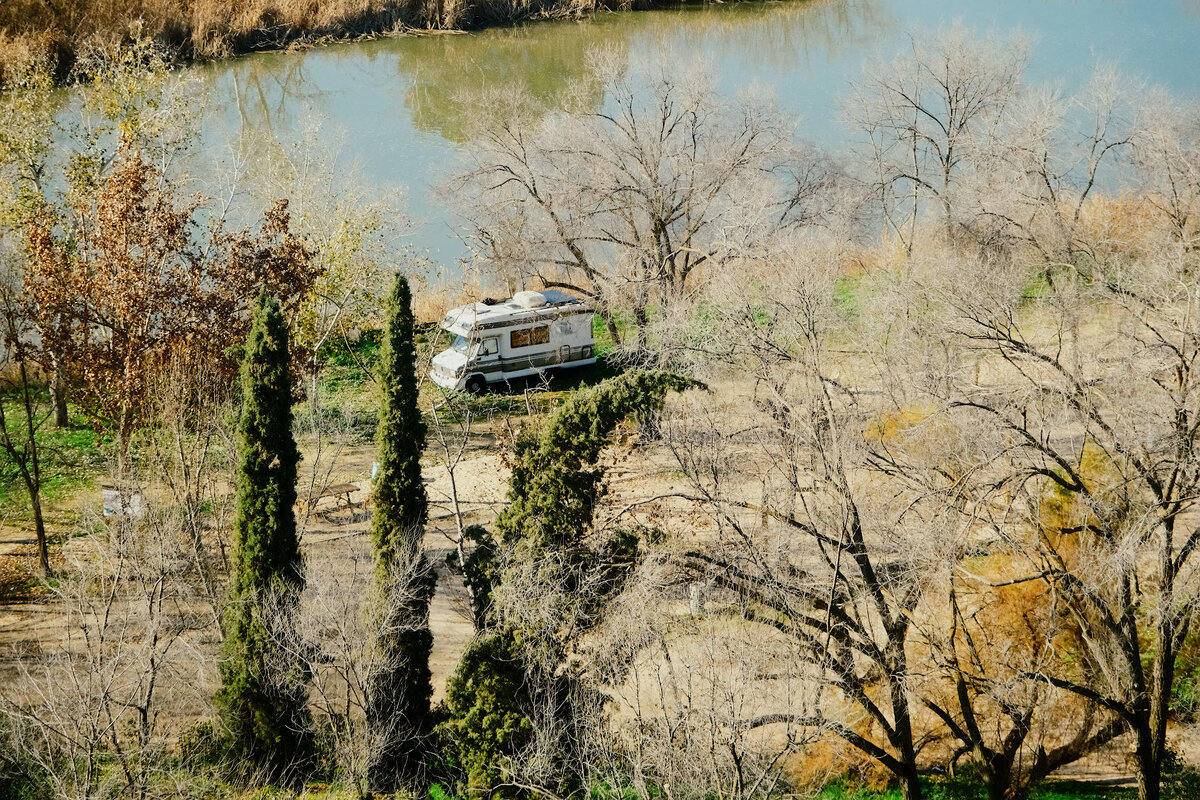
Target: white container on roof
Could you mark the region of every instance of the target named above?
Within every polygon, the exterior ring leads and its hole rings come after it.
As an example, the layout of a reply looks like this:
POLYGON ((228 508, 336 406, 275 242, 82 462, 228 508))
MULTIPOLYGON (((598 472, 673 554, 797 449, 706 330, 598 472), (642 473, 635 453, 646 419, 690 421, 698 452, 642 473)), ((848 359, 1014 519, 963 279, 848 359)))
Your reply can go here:
POLYGON ((542 292, 534 291, 522 291, 516 293, 512 299, 513 303, 523 308, 529 309, 542 308, 549 304, 546 297, 542 292))

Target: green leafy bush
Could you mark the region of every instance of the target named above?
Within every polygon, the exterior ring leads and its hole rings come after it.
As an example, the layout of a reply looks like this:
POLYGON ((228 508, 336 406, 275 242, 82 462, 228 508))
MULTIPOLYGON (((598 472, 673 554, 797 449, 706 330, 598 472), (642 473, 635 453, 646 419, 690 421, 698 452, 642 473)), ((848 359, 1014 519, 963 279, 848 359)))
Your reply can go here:
POLYGON ((533 726, 522 709, 522 697, 525 693, 525 673, 518 640, 511 630, 484 632, 469 644, 447 685, 446 706, 449 718, 438 726, 438 734, 448 757, 459 774, 459 794, 487 792, 494 798, 515 797, 519 792, 495 790, 514 759, 533 737, 533 726))

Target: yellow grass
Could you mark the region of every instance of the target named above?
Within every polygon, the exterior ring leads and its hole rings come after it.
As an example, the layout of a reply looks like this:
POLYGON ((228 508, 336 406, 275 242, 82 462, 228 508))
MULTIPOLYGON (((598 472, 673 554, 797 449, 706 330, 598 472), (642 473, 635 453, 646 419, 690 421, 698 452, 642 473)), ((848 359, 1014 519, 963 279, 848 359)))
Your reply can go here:
POLYGON ((233 2, 226 0, 80 0, 50 4, 37 0, 12 0, 0 4, 0 79, 33 56, 50 56, 65 77, 72 63, 93 48, 107 48, 128 37, 133 29, 140 25, 143 34, 177 49, 183 57, 207 58, 325 38, 344 38, 413 28, 431 30, 460 29, 540 17, 571 17, 599 9, 617 9, 654 5, 656 0, 421 0, 249 0, 233 2))

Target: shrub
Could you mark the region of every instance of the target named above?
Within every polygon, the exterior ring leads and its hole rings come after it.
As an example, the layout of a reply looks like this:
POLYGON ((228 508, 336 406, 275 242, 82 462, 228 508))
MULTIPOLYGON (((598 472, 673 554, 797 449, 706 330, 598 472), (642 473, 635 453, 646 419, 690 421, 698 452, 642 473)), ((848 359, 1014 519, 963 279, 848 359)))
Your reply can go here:
POLYGON ((461 785, 455 788, 461 794, 489 791, 492 797, 516 796, 516 792, 490 791, 501 781, 512 761, 533 738, 532 723, 521 709, 525 678, 519 643, 511 631, 486 631, 469 644, 447 685, 446 706, 450 717, 437 728, 449 756, 461 773, 461 785))

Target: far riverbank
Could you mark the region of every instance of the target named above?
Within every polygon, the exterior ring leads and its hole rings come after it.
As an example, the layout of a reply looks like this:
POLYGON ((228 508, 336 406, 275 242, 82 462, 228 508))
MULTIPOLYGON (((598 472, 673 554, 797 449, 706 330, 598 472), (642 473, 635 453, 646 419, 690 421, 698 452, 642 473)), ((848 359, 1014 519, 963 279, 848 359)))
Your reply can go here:
POLYGON ((48 59, 54 63, 59 80, 69 79, 75 66, 90 54, 105 51, 139 33, 165 47, 182 62, 209 60, 250 53, 390 35, 422 35, 463 32, 536 20, 581 18, 597 12, 629 11, 681 6, 680 0, 249 0, 233 3, 222 0, 84 0, 63 4, 47 4, 26 0, 0 4, 0 87, 32 59, 48 59))

